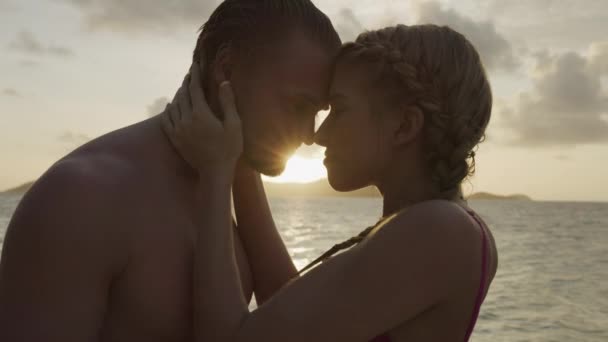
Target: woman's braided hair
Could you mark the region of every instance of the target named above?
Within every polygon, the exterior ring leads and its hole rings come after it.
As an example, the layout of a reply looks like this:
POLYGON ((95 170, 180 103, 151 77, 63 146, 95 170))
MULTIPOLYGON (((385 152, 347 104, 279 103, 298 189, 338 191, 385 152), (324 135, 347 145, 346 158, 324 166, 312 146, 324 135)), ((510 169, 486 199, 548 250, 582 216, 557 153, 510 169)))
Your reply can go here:
MULTIPOLYGON (((472 44, 461 34, 446 26, 426 25, 409 26, 399 25, 379 30, 364 32, 354 42, 345 44, 338 55, 337 63, 345 59, 356 62, 373 75, 371 89, 377 89, 374 109, 381 113, 382 108, 407 107, 416 106, 424 114, 423 141, 426 166, 439 190, 435 198, 452 200, 460 196, 461 182, 475 172, 475 147, 485 138, 485 130, 490 120, 492 104, 492 93, 481 59, 472 44)), ((357 237, 337 246, 351 246, 363 240, 372 229, 368 229, 357 237)), ((324 255, 322 262, 341 249, 333 248, 334 253, 324 255)))
POLYGON ((491 89, 480 58, 474 47, 464 36, 448 27, 429 25, 411 26, 400 25, 375 31, 366 32, 360 35, 355 42, 344 45, 337 60, 344 58, 359 61, 371 66, 368 70, 377 70, 374 87, 380 91, 380 97, 376 100, 382 106, 417 106, 424 115, 423 144, 427 166, 440 190, 439 198, 452 199, 460 190, 460 185, 463 180, 473 173, 475 168, 474 149, 482 140, 491 115, 492 99, 491 89))

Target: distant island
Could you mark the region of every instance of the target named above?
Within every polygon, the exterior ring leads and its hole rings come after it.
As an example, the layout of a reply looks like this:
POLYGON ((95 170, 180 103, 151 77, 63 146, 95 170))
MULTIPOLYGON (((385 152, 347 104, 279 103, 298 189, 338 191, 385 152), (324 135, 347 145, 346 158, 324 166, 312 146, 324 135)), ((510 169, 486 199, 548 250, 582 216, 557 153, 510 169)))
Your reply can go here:
POLYGON ((0 194, 23 194, 27 192, 32 186, 35 183, 33 182, 28 182, 17 187, 0 192, 0 194))
MULTIPOLYGON (((380 197, 381 195, 375 187, 368 187, 350 192, 338 192, 332 189, 327 180, 325 179, 312 183, 304 184, 284 183, 286 184, 265 182, 265 187, 267 194, 271 196, 287 197, 291 196, 328 197, 380 197)), ((465 197, 469 200, 502 200, 525 201, 533 201, 530 197, 522 194, 504 195, 500 195, 483 192, 476 192, 465 197)))
POLYGON ((323 179, 315 182, 302 184, 298 183, 279 183, 265 182, 264 185, 267 195, 271 197, 351 197, 379 197, 381 196, 378 190, 372 186, 349 192, 339 192, 331 188, 327 179, 323 179))
POLYGON ((521 194, 505 195, 499 195, 483 192, 477 192, 479 193, 474 193, 468 196, 467 199, 472 200, 506 200, 527 201, 532 201, 532 198, 526 195, 521 194))
MULTIPOLYGON (((349 192, 340 192, 333 190, 329 184, 327 178, 316 182, 303 184, 295 183, 277 183, 265 182, 265 189, 268 196, 273 197, 381 197, 377 189, 373 187, 369 187, 349 192)), ((467 199, 472 200, 506 200, 529 201, 533 200, 529 196, 521 194, 507 195, 499 195, 483 192, 479 192, 468 195, 467 199)), ((0 194, 7 194, 16 195, 23 194, 30 189, 34 182, 28 182, 17 187, 1 192, 0 194)))

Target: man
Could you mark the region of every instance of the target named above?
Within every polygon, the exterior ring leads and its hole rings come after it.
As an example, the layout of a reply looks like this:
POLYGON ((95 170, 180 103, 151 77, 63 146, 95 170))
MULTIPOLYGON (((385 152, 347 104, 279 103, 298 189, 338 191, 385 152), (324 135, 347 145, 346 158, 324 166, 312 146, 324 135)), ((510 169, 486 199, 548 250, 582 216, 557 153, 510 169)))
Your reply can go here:
MULTIPOLYGON (((9 224, 0 266, 0 341, 188 341, 192 334, 192 262, 197 226, 204 226, 199 209, 204 207, 195 194, 196 175, 178 155, 164 134, 159 116, 107 134, 81 147, 52 166, 23 199, 9 224)), ((246 161, 258 171, 271 175, 278 174, 284 167, 286 156, 304 141, 312 142, 315 114, 325 105, 332 60, 341 43, 328 18, 308 0, 226 0, 217 8, 203 28, 194 53, 194 61, 202 64, 206 95, 212 108, 219 113, 217 94, 218 84, 229 78, 234 88, 243 122, 246 161)), ((237 240, 238 263, 246 299, 255 287, 242 246, 237 240)))

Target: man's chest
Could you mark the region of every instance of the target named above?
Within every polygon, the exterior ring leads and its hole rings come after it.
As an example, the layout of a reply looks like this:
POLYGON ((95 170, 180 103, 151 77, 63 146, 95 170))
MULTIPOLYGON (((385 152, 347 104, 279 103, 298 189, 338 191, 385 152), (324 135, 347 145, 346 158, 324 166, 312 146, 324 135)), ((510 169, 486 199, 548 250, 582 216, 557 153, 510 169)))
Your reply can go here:
MULTIPOLYGON (((125 326, 121 329, 137 329, 137 336, 164 336, 168 340, 178 341, 187 339, 192 333, 193 292, 194 256, 196 244, 196 228, 192 218, 185 215, 166 217, 158 216, 147 221, 147 226, 138 228, 137 233, 133 238, 130 259, 123 273, 115 282, 111 293, 112 309, 110 315, 121 318, 115 324, 125 326)), ((243 283, 244 293, 247 298, 252 294, 251 278, 247 260, 240 243, 235 243, 235 249, 243 283)), ((203 263, 200 267, 206 267, 203 263)))
POLYGON ((144 339, 152 341, 181 341, 191 334, 192 300, 192 286, 194 239, 188 232, 188 224, 182 219, 176 218, 172 220, 173 226, 167 227, 166 219, 160 216, 142 221, 142 226, 134 227, 130 245, 129 259, 122 273, 114 279, 111 288, 109 310, 106 319, 106 327, 117 340, 134 339, 144 339))

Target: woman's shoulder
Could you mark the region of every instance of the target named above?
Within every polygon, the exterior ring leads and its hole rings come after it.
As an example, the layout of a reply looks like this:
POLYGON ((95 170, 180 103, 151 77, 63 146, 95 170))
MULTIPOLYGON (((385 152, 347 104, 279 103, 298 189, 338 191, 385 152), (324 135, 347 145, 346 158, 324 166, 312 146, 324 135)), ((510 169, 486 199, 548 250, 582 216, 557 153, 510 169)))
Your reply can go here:
POLYGON ((439 227, 446 228, 469 227, 474 226, 476 221, 473 220, 474 215, 474 211, 462 203, 444 200, 429 200, 412 205, 386 218, 382 223, 384 225, 391 225, 400 226, 404 225, 411 226, 412 229, 417 228, 422 229, 426 227, 439 227))
POLYGON ((460 203, 442 200, 430 200, 413 205, 388 217, 379 224, 374 235, 379 238, 384 235, 387 241, 392 241, 396 248, 402 248, 414 244, 428 246, 429 250, 443 250, 445 256, 453 253, 445 253, 451 250, 462 256, 463 247, 468 246, 472 247, 480 245, 480 226, 475 220, 471 209, 460 203))
POLYGON ((416 292, 423 289, 430 295, 445 298, 447 293, 454 293, 455 289, 469 289, 472 283, 470 278, 471 270, 477 270, 482 259, 482 243, 480 227, 469 212, 469 208, 453 202, 434 200, 413 205, 389 217, 378 225, 372 236, 360 250, 362 257, 357 259, 358 265, 367 265, 366 272, 372 272, 377 265, 388 265, 379 272, 387 272, 386 279, 393 279, 402 286, 406 286, 414 273, 417 280, 416 292))

